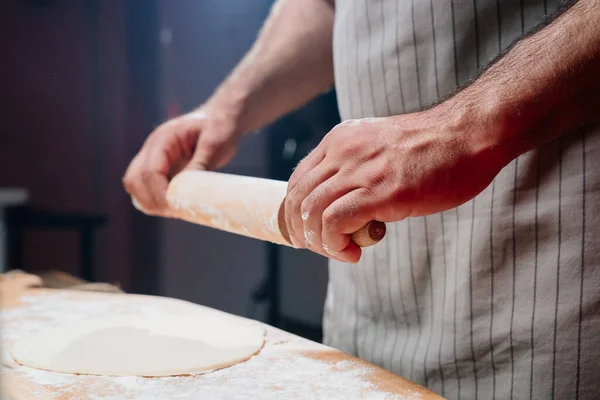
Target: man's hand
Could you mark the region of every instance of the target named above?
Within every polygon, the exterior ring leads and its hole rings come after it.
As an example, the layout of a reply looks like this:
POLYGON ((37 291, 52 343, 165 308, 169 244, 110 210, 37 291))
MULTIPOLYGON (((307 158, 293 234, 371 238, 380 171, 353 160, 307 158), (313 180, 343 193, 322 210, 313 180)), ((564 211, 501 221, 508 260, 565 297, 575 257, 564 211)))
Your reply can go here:
POLYGON ((235 129, 234 119, 224 115, 204 109, 198 110, 171 120, 161 125, 148 137, 140 151, 131 162, 123 179, 126 190, 131 196, 137 208, 148 214, 169 217, 169 212, 166 201, 166 192, 169 180, 184 168, 197 169, 214 169, 220 167, 226 163, 233 157, 239 136, 235 129))
POLYGON ((472 139, 485 131, 485 126, 465 115, 457 116, 442 105, 430 110, 408 115, 347 121, 334 128, 313 152, 300 163, 290 179, 285 206, 286 223, 295 247, 306 247, 321 254, 349 262, 358 262, 362 251, 350 240, 349 235, 372 220, 388 222, 440 212, 456 207, 472 198, 487 187, 506 162, 496 150, 492 151, 479 140, 472 139))
POLYGON ((500 170, 513 159, 564 134, 600 121, 600 0, 571 0, 563 3, 556 13, 524 36, 483 70, 479 77, 448 100, 429 110, 408 115, 345 122, 331 131, 313 153, 301 162, 290 181, 286 203, 286 222, 294 245, 330 255, 345 261, 355 262, 360 258, 361 250, 350 241, 349 235, 371 220, 397 221, 410 216, 422 216, 453 208, 471 199, 486 187, 500 170))
POLYGON ((333 66, 332 43, 334 19, 333 4, 328 0, 277 0, 253 47, 201 109, 163 124, 150 135, 142 149, 130 164, 123 181, 136 206, 146 213, 168 217, 169 212, 165 197, 169 179, 184 168, 213 169, 221 167, 232 157, 240 135, 259 128, 307 102, 323 91, 333 83, 333 66))

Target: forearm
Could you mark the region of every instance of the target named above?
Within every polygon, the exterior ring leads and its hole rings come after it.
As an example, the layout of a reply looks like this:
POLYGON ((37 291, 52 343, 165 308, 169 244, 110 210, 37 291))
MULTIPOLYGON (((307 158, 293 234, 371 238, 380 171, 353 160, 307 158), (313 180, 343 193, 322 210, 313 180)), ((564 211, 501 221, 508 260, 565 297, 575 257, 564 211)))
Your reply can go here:
POLYGON ((565 11, 549 24, 538 31, 522 39, 470 85, 447 102, 451 110, 460 110, 458 119, 465 118, 477 121, 482 129, 472 129, 478 132, 472 140, 481 149, 498 149, 506 161, 569 132, 596 122, 600 119, 600 22, 600 0, 580 0, 565 11))
POLYGON ((206 106, 235 119, 239 133, 251 131, 272 121, 307 102, 329 87, 333 82, 333 66, 332 43, 334 12, 332 3, 328 0, 277 0, 254 45, 234 70, 207 102, 206 106))

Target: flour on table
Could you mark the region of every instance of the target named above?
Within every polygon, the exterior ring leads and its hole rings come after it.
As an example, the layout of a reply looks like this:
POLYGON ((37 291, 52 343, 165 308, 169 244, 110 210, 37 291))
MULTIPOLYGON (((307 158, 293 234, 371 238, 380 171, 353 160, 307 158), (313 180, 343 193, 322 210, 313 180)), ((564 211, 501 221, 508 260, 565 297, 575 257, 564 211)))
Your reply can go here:
POLYGON ((206 312, 200 308, 196 315, 176 316, 164 313, 158 313, 151 316, 125 315, 86 320, 45 329, 17 341, 12 350, 13 357, 21 365, 57 372, 95 375, 155 377, 204 373, 245 361, 258 352, 264 344, 265 327, 260 324, 225 315, 206 312))
MULTIPOLYGON (((21 298, 27 306, 3 310, 1 314, 3 375, 31 383, 28 393, 41 399, 61 399, 160 400, 164 399, 183 400, 242 400, 325 399, 338 400, 355 399, 378 400, 418 400, 422 396, 416 392, 409 395, 401 396, 378 390, 368 379, 374 370, 354 361, 327 362, 310 358, 310 353, 328 351, 327 347, 304 340, 267 326, 267 337, 263 349, 248 361, 203 375, 150 378, 127 376, 120 377, 79 375, 51 372, 22 366, 14 362, 8 351, 21 336, 67 322, 115 314, 119 315, 136 313, 142 315, 170 312, 174 308, 167 305, 178 300, 164 299, 164 306, 159 302, 150 305, 143 301, 124 301, 113 300, 107 295, 105 300, 68 299, 64 294, 45 294, 29 298, 21 298)), ((198 306, 182 301, 178 306, 182 314, 186 313, 184 304, 190 304, 189 312, 198 306)))

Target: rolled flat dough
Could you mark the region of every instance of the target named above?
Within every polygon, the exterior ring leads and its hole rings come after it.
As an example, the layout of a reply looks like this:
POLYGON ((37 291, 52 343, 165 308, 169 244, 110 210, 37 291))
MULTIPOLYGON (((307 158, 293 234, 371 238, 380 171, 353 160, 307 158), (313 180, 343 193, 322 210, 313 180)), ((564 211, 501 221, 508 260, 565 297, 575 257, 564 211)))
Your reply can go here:
POLYGON ((89 320, 47 329, 18 341, 13 349, 12 355, 19 364, 40 369, 66 373, 123 376, 166 376, 205 373, 247 360, 259 351, 264 343, 265 328, 260 324, 219 313, 197 316, 159 315, 147 316, 123 316, 89 320))

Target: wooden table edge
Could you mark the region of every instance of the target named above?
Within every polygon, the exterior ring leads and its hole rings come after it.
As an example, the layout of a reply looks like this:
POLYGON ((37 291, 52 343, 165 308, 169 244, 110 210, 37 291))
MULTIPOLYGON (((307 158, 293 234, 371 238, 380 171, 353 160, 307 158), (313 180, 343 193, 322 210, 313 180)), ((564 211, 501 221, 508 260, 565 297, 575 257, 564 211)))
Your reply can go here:
MULTIPOLYGON (((305 357, 335 365, 339 361, 350 361, 367 368, 372 371, 366 379, 379 390, 391 394, 403 394, 409 391, 421 395, 423 400, 443 400, 445 399, 429 389, 371 363, 338 350, 318 344, 323 347, 324 351, 317 351, 313 350, 299 353, 305 357)), ((27 274, 16 274, 7 278, 6 274, 0 274, 0 309, 6 309, 20 306, 19 299, 24 296, 34 296, 44 293, 59 293, 70 292, 65 289, 41 288, 42 280, 35 275, 27 274)), ((28 399, 29 397, 22 388, 20 389, 18 383, 14 382, 14 377, 9 376, 8 386, 3 378, 2 388, 10 387, 11 391, 6 393, 0 391, 0 394, 7 395, 9 399, 28 399)), ((146 296, 142 295, 121 293, 102 293, 102 295, 121 296, 146 296)), ((80 292, 82 296, 86 294, 100 294, 100 292, 80 292)), ((282 330, 265 324, 269 329, 282 330)), ((298 336, 285 331, 289 336, 298 336)), ((78 297, 75 291, 69 291, 78 297)), ((300 338, 305 341, 312 342, 308 339, 300 338)), ((150 296, 154 297, 164 297, 162 296, 150 296)))

